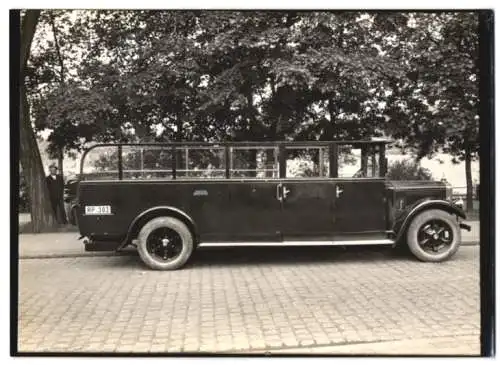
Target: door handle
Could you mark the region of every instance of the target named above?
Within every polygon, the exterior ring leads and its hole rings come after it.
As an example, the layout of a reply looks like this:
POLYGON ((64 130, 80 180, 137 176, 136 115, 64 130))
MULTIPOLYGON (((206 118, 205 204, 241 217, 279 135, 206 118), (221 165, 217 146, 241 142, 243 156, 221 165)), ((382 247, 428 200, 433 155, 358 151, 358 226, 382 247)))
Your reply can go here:
POLYGON ((338 185, 336 185, 336 197, 339 198, 339 197, 343 192, 344 191, 343 188, 338 185))
POLYGON ((282 197, 282 199, 286 199, 288 194, 291 192, 286 186, 283 186, 282 197))
POLYGON ((276 187, 276 199, 281 202, 282 202, 283 199, 281 195, 280 194, 280 189, 282 186, 282 185, 280 182, 276 187))

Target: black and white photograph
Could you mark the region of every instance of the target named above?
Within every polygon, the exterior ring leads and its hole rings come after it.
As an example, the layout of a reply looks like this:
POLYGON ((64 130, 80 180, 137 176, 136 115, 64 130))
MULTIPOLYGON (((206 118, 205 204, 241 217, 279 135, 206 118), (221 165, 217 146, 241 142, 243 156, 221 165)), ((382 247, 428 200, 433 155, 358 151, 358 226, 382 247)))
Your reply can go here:
POLYGON ((10 11, 11 87, 11 188, 12 319, 11 355, 208 356, 492 356, 494 276, 493 173, 493 10, 446 10, 156 9, 24 9, 10 11))

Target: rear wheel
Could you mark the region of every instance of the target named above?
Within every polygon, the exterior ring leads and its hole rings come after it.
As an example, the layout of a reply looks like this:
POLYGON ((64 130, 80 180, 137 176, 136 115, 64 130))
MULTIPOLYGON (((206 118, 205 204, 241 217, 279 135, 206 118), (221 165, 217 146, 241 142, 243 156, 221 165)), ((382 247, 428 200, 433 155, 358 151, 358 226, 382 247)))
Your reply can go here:
POLYGON ((458 225, 453 215, 441 210, 429 210, 421 213, 413 219, 407 231, 407 241, 408 247, 414 256, 422 261, 431 262, 439 262, 444 261, 452 257, 457 251, 461 242, 461 233, 458 225))
POLYGON ((173 270, 181 268, 187 262, 193 251, 194 246, 192 233, 186 225, 181 221, 172 217, 159 217, 153 219, 144 225, 139 234, 137 247, 139 255, 145 264, 152 269, 159 270, 173 270))

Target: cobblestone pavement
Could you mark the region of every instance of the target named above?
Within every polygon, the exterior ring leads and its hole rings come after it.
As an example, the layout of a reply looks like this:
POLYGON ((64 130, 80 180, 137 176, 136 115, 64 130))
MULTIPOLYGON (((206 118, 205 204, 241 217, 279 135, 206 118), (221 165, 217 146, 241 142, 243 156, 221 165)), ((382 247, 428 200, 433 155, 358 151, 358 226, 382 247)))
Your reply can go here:
POLYGON ((415 349, 423 352, 439 350, 439 345, 426 347, 425 343, 445 343, 443 351, 462 353, 479 353, 480 315, 479 292, 479 251, 477 246, 461 248, 453 260, 438 264, 422 263, 387 249, 351 249, 346 251, 336 248, 241 249, 200 251, 196 253, 188 266, 178 271, 160 272, 147 270, 136 256, 38 259, 20 260, 19 332, 18 351, 139 352, 253 352, 289 349, 295 352, 319 352, 335 353, 342 350, 354 352, 384 353, 384 341, 421 341, 415 349), (351 347, 363 342, 363 348, 351 347))
POLYGON ((287 349, 269 350, 269 354, 287 354, 326 355, 330 354, 341 355, 397 355, 406 356, 410 355, 431 356, 453 356, 458 354, 474 356, 480 354, 480 345, 477 334, 467 336, 453 336, 433 338, 417 339, 394 341, 388 341, 372 343, 352 344, 333 346, 320 346, 308 348, 287 349))

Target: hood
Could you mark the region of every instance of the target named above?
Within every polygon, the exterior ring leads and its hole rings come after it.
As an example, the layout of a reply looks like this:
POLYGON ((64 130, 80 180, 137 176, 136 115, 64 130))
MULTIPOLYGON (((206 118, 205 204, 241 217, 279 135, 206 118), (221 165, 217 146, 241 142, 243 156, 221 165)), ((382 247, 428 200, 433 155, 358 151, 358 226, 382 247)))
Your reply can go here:
POLYGON ((388 183, 388 187, 393 189, 397 191, 418 190, 424 189, 427 190, 444 190, 448 187, 446 183, 439 181, 415 180, 389 180, 388 183))

